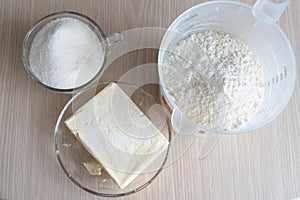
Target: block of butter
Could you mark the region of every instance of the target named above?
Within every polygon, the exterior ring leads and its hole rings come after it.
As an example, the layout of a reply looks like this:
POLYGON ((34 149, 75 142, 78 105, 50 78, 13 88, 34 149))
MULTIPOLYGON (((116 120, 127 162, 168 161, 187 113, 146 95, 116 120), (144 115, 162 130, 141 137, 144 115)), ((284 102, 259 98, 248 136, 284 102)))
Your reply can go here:
POLYGON ((122 189, 130 183, 151 164, 167 150, 168 141, 156 127, 116 83, 111 83, 80 108, 70 117, 65 122, 66 126, 71 130, 76 137, 93 157, 98 161, 118 185, 122 189))

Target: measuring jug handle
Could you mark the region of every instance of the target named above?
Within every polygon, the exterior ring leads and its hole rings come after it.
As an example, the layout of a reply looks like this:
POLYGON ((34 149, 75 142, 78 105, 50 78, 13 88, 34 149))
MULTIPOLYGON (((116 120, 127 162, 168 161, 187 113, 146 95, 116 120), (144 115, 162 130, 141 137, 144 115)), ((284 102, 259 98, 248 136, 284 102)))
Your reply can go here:
POLYGON ((171 123, 174 130, 176 134, 187 135, 193 135, 197 134, 197 124, 193 121, 188 118, 176 107, 173 110, 171 118, 171 123))
POLYGON ((252 13, 258 21, 261 21, 267 24, 275 24, 278 20, 289 4, 290 0, 288 0, 282 3, 275 3, 270 0, 257 0, 252 9, 252 13))

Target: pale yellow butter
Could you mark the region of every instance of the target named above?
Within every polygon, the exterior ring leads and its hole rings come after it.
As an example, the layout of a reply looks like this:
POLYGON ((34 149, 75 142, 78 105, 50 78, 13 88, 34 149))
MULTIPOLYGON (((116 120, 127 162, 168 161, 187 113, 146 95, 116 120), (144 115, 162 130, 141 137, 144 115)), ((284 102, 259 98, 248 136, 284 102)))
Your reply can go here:
POLYGON ((84 162, 82 163, 85 168, 86 168, 90 175, 96 176, 97 175, 101 175, 101 173, 102 167, 100 163, 96 162, 84 162))
POLYGON ((128 185, 132 181, 152 163, 167 149, 168 141, 156 127, 151 122, 116 83, 111 83, 94 97, 79 109, 69 118, 65 122, 67 126, 95 159, 100 162, 103 167, 108 173, 122 189, 128 185))

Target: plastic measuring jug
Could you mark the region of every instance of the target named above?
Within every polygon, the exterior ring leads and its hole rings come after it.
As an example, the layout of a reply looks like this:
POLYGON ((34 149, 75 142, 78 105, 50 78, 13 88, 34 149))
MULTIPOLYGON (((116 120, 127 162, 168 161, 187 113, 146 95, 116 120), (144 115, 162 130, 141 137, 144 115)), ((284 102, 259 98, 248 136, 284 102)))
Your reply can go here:
POLYGON ((235 133, 243 133, 251 131, 263 126, 273 120, 284 109, 292 95, 295 83, 296 63, 292 48, 287 38, 276 22, 284 11, 288 5, 289 1, 277 5, 269 0, 258 0, 253 7, 246 4, 230 1, 213 1, 200 4, 189 9, 182 14, 173 22, 164 36, 161 45, 158 58, 158 68, 161 84, 164 85, 162 78, 162 68, 164 59, 176 44, 184 38, 193 33, 205 30, 220 30, 229 33, 245 42, 255 53, 263 67, 265 86, 264 98, 255 117, 244 126, 230 131, 226 131, 214 130, 196 123, 184 115, 176 105, 165 87, 161 87, 162 101, 172 114, 171 119, 172 125, 175 132, 180 134, 215 133, 224 133, 228 134, 235 133))

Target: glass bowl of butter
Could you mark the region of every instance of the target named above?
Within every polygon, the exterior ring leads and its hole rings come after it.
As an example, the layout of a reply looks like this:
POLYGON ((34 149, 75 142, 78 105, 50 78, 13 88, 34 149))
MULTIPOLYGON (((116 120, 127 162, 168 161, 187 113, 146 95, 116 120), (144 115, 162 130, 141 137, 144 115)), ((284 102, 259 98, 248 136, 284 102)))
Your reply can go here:
POLYGON ((154 97, 141 88, 125 83, 104 82, 96 84, 89 88, 73 96, 65 106, 59 116, 57 122, 54 133, 55 135, 55 149, 58 160, 62 168, 68 177, 77 185, 84 190, 99 196, 112 197, 116 197, 123 196, 135 193, 143 189, 149 185, 161 171, 166 161, 169 150, 169 143, 171 140, 171 132, 166 111, 154 97))

